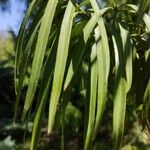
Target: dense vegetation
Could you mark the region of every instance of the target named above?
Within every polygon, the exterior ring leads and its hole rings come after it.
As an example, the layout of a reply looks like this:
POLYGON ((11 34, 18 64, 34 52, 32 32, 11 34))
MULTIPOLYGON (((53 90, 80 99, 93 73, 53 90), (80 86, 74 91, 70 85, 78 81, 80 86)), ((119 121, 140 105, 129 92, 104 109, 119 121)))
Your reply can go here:
POLYGON ((86 150, 91 149, 111 149, 118 150, 123 147, 129 150, 129 145, 139 144, 146 147, 150 142, 150 51, 150 0, 137 1, 133 0, 115 1, 111 0, 107 1, 84 0, 80 1, 74 0, 32 0, 27 10, 18 35, 16 47, 15 60, 15 87, 16 97, 14 117, 14 124, 21 118, 21 120, 27 122, 34 119, 30 149, 33 150, 39 148, 39 140, 42 144, 40 136, 50 140, 51 148, 53 141, 60 143, 59 147, 56 143, 53 149, 82 149, 86 150), (74 145, 68 144, 69 138, 74 139, 74 145), (132 129, 136 129, 135 133, 132 129), (47 134, 45 136, 45 129, 47 134))

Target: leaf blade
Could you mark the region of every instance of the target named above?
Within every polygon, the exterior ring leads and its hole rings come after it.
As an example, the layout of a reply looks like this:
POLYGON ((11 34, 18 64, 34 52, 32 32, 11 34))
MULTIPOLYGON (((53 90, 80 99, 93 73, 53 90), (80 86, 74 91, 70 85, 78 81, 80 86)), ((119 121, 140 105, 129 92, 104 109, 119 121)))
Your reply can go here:
POLYGON ((24 120, 25 117, 27 112, 30 107, 32 103, 33 99, 36 89, 40 75, 40 72, 41 70, 44 57, 47 44, 53 19, 54 15, 58 0, 49 0, 46 7, 44 14, 42 18, 42 20, 41 24, 37 41, 36 46, 35 52, 33 60, 32 67, 31 75, 27 92, 26 96, 25 105, 24 103, 24 108, 22 116, 22 120, 24 120))
POLYGON ((57 108, 58 101, 61 93, 62 86, 64 75, 66 63, 68 52, 69 44, 71 33, 72 26, 74 13, 75 9, 72 3, 69 1, 65 12, 61 28, 59 40, 57 52, 56 62, 55 64, 54 77, 53 82, 51 95, 49 109, 48 129, 48 134, 50 134, 52 130, 54 122, 54 120, 57 108))
MULTIPOLYGON (((96 136, 97 132, 100 125, 107 100, 107 88, 108 80, 110 65, 110 55, 109 48, 108 39, 104 22, 102 16, 100 16, 98 20, 98 26, 95 30, 95 38, 97 42, 97 52, 98 70, 98 91, 97 108, 96 119, 95 124, 93 136, 93 140, 96 136)), ((99 10, 99 7, 96 1, 91 0, 91 4, 94 10, 94 13, 97 14, 98 14, 99 10)))
POLYGON ((90 19, 86 25, 83 30, 84 35, 84 39, 85 43, 87 42, 90 36, 90 35, 96 24, 98 19, 99 19, 99 17, 103 15, 112 9, 111 7, 107 7, 107 8, 102 9, 97 12, 97 14, 94 14, 91 19, 90 19))
POLYGON ((114 32, 112 37, 114 46, 115 56, 115 63, 116 69, 115 74, 115 83, 114 100, 113 117, 113 149, 116 150, 120 149, 122 141, 124 129, 124 125, 126 108, 126 104, 127 88, 126 76, 125 67, 124 52, 122 42, 122 40, 120 36, 117 32, 114 32))
POLYGON ((84 148, 84 150, 87 150, 91 145, 93 133, 95 118, 96 103, 97 87, 97 65, 96 50, 96 44, 94 44, 92 48, 91 57, 91 70, 89 71, 90 73, 90 98, 89 111, 88 122, 86 134, 84 148))

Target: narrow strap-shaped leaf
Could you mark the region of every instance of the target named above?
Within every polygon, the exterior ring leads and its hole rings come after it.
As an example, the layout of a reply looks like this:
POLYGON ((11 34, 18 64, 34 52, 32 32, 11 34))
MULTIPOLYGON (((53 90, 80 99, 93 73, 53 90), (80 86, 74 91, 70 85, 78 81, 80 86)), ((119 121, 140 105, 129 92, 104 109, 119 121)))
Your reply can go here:
POLYGON ((71 62, 69 66, 66 78, 64 86, 64 91, 66 89, 70 82, 72 78, 74 73, 73 68, 73 63, 71 59, 71 62))
POLYGON ((122 79, 119 79, 119 82, 115 91, 114 97, 114 101, 113 118, 113 141, 114 139, 113 148, 115 150, 119 150, 121 146, 123 136, 124 128, 125 115, 126 103, 126 94, 127 96, 126 89, 126 80, 124 78, 120 78, 122 79))
POLYGON ((33 8, 36 2, 36 0, 33 0, 29 6, 27 10, 26 14, 24 18, 19 31, 19 35, 17 40, 16 53, 16 63, 19 61, 17 61, 20 57, 20 53, 22 52, 22 48, 25 31, 25 28, 27 24, 27 23, 32 11, 33 11, 33 8))
POLYGON ((111 7, 107 7, 107 8, 102 9, 97 12, 97 13, 93 15, 91 19, 90 19, 86 25, 83 30, 84 34, 84 38, 85 44, 89 38, 89 37, 97 22, 100 16, 104 15, 106 12, 111 10, 111 7))
POLYGON ((143 127, 144 129, 147 124, 148 118, 150 122, 149 116, 150 108, 150 78, 149 80, 144 94, 143 101, 144 101, 143 108, 142 118, 143 116, 142 120, 143 119, 142 121, 143 127))
POLYGON ((71 1, 69 1, 65 12, 61 28, 59 40, 57 52, 57 55, 55 64, 54 77, 53 82, 51 95, 50 102, 49 111, 48 128, 48 133, 51 133, 53 126, 55 118, 55 116, 57 108, 58 101, 61 93, 62 86, 66 64, 68 53, 69 44, 70 40, 72 26, 75 9, 71 1))
MULTIPOLYGON (((67 73, 64 85, 64 91, 66 90, 70 83, 73 77, 77 71, 80 63, 82 59, 79 59, 84 57, 82 57, 85 50, 85 49, 84 45, 85 46, 82 38, 82 34, 81 36, 78 40, 78 41, 75 45, 71 45, 74 47, 71 48, 71 52, 70 52, 72 56, 71 55, 71 59, 67 73)), ((78 30, 78 32, 82 33, 82 29, 81 28, 79 32, 78 30)))
POLYGON ((26 96, 23 113, 22 118, 23 120, 26 115, 26 114, 32 103, 33 99, 37 86, 41 70, 45 53, 46 48, 48 40, 48 39, 50 32, 51 26, 53 19, 54 15, 58 0, 49 0, 46 7, 44 14, 42 18, 42 20, 40 28, 36 45, 36 47, 33 60, 31 75, 29 84, 26 96))
POLYGON ((146 14, 144 14, 143 19, 149 32, 150 32, 150 16, 146 14))
MULTIPOLYGON (((144 22, 145 22, 147 28, 150 33, 150 16, 145 13, 144 13, 142 17, 144 22)), ((138 10, 138 6, 131 4, 126 4, 128 5, 126 6, 132 8, 136 13, 138 10)))
POLYGON ((133 72, 132 67, 132 61, 133 63, 132 56, 132 49, 131 42, 129 34, 130 33, 126 30, 128 29, 123 28, 120 24, 120 28, 122 40, 124 53, 125 61, 126 76, 127 82, 127 91, 129 91, 131 87, 132 81, 132 70, 133 72))
POLYGON ((69 67, 67 74, 67 76, 65 80, 64 89, 63 87, 64 91, 62 95, 62 100, 60 106, 61 104, 61 114, 62 116, 65 115, 66 108, 69 101, 71 97, 72 92, 71 91, 73 86, 77 80, 78 78, 78 72, 82 71, 79 69, 82 67, 80 67, 82 63, 83 58, 84 60, 84 55, 86 50, 83 39, 84 38, 80 37, 78 42, 74 48, 75 50, 73 54, 72 53, 72 57, 69 67))
POLYGON ((32 138, 31 143, 30 150, 36 150, 36 148, 37 146, 40 133, 40 129, 42 121, 43 115, 45 108, 46 102, 49 92, 49 87, 51 79, 52 76, 50 75, 48 79, 49 80, 45 80, 45 78, 42 80, 44 80, 47 82, 42 85, 41 84, 41 88, 45 89, 42 92, 41 91, 39 96, 40 100, 40 104, 38 106, 34 120, 34 124, 32 134, 32 138))
MULTIPOLYGON (((102 40, 100 39, 97 43, 97 60, 98 66, 97 64, 98 68, 98 91, 97 104, 97 108, 95 124, 94 128, 93 139, 94 140, 97 134, 97 132, 100 126, 102 119, 105 108, 105 107, 107 100, 107 82, 108 82, 106 71, 107 68, 106 68, 109 63, 108 64, 109 60, 108 61, 109 57, 107 59, 105 53, 106 52, 102 45, 102 40)), ((100 38, 99 34, 100 36, 100 34, 98 26, 95 30, 95 35, 97 40, 98 36, 100 38)))
POLYGON ((143 18, 144 14, 144 12, 150 8, 150 1, 148 0, 144 0, 140 1, 140 3, 138 7, 138 11, 137 14, 138 12, 137 18, 138 16, 138 20, 143 18))
POLYGON ((35 7, 34 8, 35 4, 36 3, 37 6, 39 4, 37 3, 36 2, 36 0, 33 0, 29 6, 27 10, 26 14, 24 18, 19 31, 19 35, 17 41, 16 50, 15 65, 15 73, 14 71, 15 84, 16 94, 17 92, 17 75, 19 72, 19 67, 20 61, 19 63, 23 50, 23 42, 25 34, 26 27, 27 23, 29 20, 29 18, 31 14, 35 7))
POLYGON ((71 33, 72 37, 70 37, 74 40, 75 38, 82 37, 77 40, 81 40, 80 41, 81 44, 77 45, 79 44, 75 44, 74 48, 78 50, 75 50, 74 54, 72 54, 72 57, 71 62, 69 66, 69 69, 68 69, 66 78, 64 86, 64 91, 65 91, 73 77, 75 72, 76 72, 78 64, 81 64, 77 62, 81 62, 79 60, 79 58, 82 58, 82 54, 85 50, 83 48, 85 44, 83 41, 82 36, 83 38, 83 32, 82 32, 84 27, 86 23, 84 22, 80 22, 79 24, 75 24, 75 25, 72 31, 72 35, 71 33))
MULTIPOLYGON (((19 59, 20 59, 18 63, 17 63, 18 65, 19 75, 17 75, 18 82, 17 83, 17 88, 15 105, 14 122, 15 124, 15 121, 17 113, 18 106, 21 94, 22 89, 23 87, 23 83, 25 76, 25 74, 27 70, 27 68, 32 57, 32 53, 33 54, 35 49, 34 48, 35 43, 37 39, 36 39, 41 22, 41 19, 43 15, 43 13, 45 9, 46 8, 42 6, 44 5, 42 4, 39 9, 37 14, 33 17, 32 18, 33 22, 30 28, 29 27, 28 36, 25 36, 26 40, 27 38, 28 40, 27 44, 22 47, 23 49, 20 48, 20 52, 22 50, 21 54, 19 59)), ((38 6, 36 2, 36 6, 33 7, 39 7, 39 4, 38 6)), ((34 10, 35 9, 31 10, 34 11, 34 10)), ((45 3, 44 4, 45 6, 45 3)))
POLYGON ((91 62, 90 67, 91 65, 91 70, 89 71, 90 73, 90 96, 89 109, 88 122, 86 134, 85 141, 84 150, 88 150, 91 145, 93 133, 95 118, 96 107, 96 103, 97 87, 97 65, 96 50, 96 45, 95 43, 92 47, 91 58, 91 62))
POLYGON ((39 130, 41 126, 43 115, 45 108, 46 103, 48 99, 49 93, 49 88, 52 80, 52 76, 54 68, 53 66, 54 66, 56 51, 56 39, 54 39, 54 41, 50 49, 50 55, 48 57, 45 65, 43 71, 44 72, 41 80, 41 83, 37 102, 36 113, 34 120, 34 124, 32 133, 32 137, 30 149, 33 150, 35 150, 37 146, 39 137, 40 135, 40 130, 39 130))
MULTIPOLYGON (((57 40, 58 40, 57 34, 54 38, 52 44, 51 42, 51 47, 47 50, 49 50, 49 54, 47 54, 47 57, 44 65, 43 66, 41 76, 42 78, 40 80, 39 95, 42 95, 41 92, 44 92, 44 88, 41 87, 46 87, 47 82, 49 79, 51 75, 52 77, 53 70, 54 72, 54 67, 56 56, 57 42, 58 44, 57 40)), ((41 100, 40 99, 38 95, 38 99, 36 103, 36 111, 38 108, 39 104, 41 100)))
POLYGON ((125 112, 126 108, 126 103, 127 87, 126 78, 125 67, 124 58, 125 54, 124 53, 122 44, 122 40, 120 36, 120 34, 115 31, 112 38, 113 40, 114 49, 115 53, 115 60, 116 72, 115 83, 114 100, 113 117, 113 141, 114 139, 113 148, 115 150, 119 150, 121 146, 122 139, 124 130, 125 112))
POLYGON ((39 138, 41 125, 42 121, 43 115, 45 108, 47 97, 49 93, 49 87, 51 79, 51 76, 50 76, 47 82, 46 88, 45 86, 40 86, 43 88, 44 88, 43 94, 41 91, 42 96, 41 94, 40 97, 40 103, 37 110, 34 120, 34 124, 32 134, 32 138, 31 143, 30 150, 36 150, 36 148, 38 144, 38 140, 39 138))
POLYGON ((79 5, 80 7, 85 6, 90 3, 90 0, 85 0, 79 5))
POLYGON ((40 21, 39 21, 34 30, 27 44, 25 51, 28 51, 28 54, 25 55, 23 59, 22 64, 23 65, 21 71, 20 69, 19 80, 17 89, 16 98, 15 104, 15 108, 14 112, 15 110, 14 117, 14 124, 17 116, 17 114, 19 101, 21 94, 21 92, 23 84, 24 77, 25 75, 28 62, 29 54, 30 56, 32 43, 33 42, 38 29, 40 25, 40 21))
MULTIPOLYGON (((107 89, 108 79, 110 64, 110 55, 109 48, 108 39, 107 35, 106 30, 102 16, 100 16, 98 20, 98 26, 95 30, 95 37, 97 44, 97 53, 98 71, 98 92, 97 105, 97 109, 95 125, 94 130, 93 138, 95 138, 96 134, 101 122, 103 113, 105 109, 105 107, 107 100, 107 89)), ((99 9, 98 5, 96 1, 91 0, 91 3, 94 10, 95 14, 98 14, 99 10, 99 9)))

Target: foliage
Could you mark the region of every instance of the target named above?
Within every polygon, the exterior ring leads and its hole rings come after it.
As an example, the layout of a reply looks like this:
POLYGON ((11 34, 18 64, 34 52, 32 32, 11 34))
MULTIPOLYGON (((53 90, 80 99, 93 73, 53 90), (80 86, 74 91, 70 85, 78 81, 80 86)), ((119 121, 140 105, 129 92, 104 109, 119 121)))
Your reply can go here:
MULTIPOLYGON (((142 112, 136 115, 141 124, 142 121, 143 129, 147 128, 149 131, 149 106, 150 102, 149 91, 149 81, 150 74, 149 70, 150 62, 150 17, 148 14, 150 7, 148 0, 140 1, 137 2, 138 6, 135 5, 135 1, 116 1, 100 2, 104 5, 99 5, 96 1, 92 0, 77 1, 73 0, 33 0, 29 6, 21 26, 17 42, 16 50, 15 71, 15 79, 16 97, 14 122, 17 116, 18 106, 26 75, 28 68, 31 69, 30 77, 23 110, 22 119, 23 121, 31 110, 34 102, 36 103, 36 107, 31 145, 30 150, 36 149, 43 117, 47 105, 49 105, 48 122, 48 135, 50 135, 62 125, 62 132, 65 113, 68 103, 71 99, 73 91, 77 90, 79 94, 84 93, 82 99, 84 107, 84 138, 83 143, 85 150, 92 148, 102 121, 104 111, 105 111, 107 104, 113 102, 113 150, 120 150, 123 136, 126 111, 126 106, 133 105, 137 107, 142 104, 142 112), (37 90, 39 95, 35 96, 37 90)), ((62 135, 62 149, 64 147, 62 135)))
POLYGON ((15 150, 15 142, 11 140, 11 137, 7 137, 3 142, 0 142, 0 149, 3 150, 15 150))
POLYGON ((3 32, 3 34, 1 31, 0 40, 0 92, 1 90, 0 95, 1 102, 0 109, 0 117, 5 116, 10 116, 12 114, 12 110, 10 106, 9 108, 9 105, 12 105, 13 102, 12 99, 15 99, 15 95, 13 91, 14 87, 13 70, 14 70, 13 65, 14 67, 14 41, 11 35, 7 33, 3 32), (9 110, 9 112, 6 111, 9 110))
POLYGON ((0 37, 0 60, 1 62, 0 67, 12 67, 14 64, 14 54, 15 56, 14 47, 14 40, 11 34, 7 33, 3 32, 5 33, 0 33, 1 34, 0 37))

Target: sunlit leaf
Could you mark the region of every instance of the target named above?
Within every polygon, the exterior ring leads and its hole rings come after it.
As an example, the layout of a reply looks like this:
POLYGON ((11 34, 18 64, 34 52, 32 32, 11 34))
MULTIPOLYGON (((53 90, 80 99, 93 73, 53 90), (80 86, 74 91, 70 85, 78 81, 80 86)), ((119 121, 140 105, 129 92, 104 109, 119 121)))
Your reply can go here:
POLYGON ((96 50, 96 44, 94 44, 92 48, 91 57, 91 70, 89 71, 90 73, 91 78, 90 79, 90 97, 89 101, 90 101, 89 107, 88 122, 86 134, 84 148, 84 150, 87 150, 91 145, 93 133, 95 118, 96 103, 97 87, 97 65, 96 50))
POLYGON ((102 9, 97 12, 96 14, 92 15, 92 17, 88 22, 86 26, 85 26, 83 30, 84 34, 84 39, 85 43, 86 43, 90 35, 96 24, 98 19, 100 19, 98 18, 106 13, 106 12, 111 10, 111 7, 107 7, 107 8, 102 9))
POLYGON ((122 139, 123 137, 124 127, 125 115, 126 109, 126 105, 127 87, 126 76, 125 69, 125 65, 124 52, 121 38, 119 34, 115 33, 113 33, 113 45, 114 45, 116 69, 115 74, 116 74, 115 81, 114 101, 113 116, 113 141, 114 139, 113 148, 115 150, 117 150, 121 148, 122 139))
POLYGON ((56 62, 55 65, 54 76, 52 89, 50 101, 49 112, 48 130, 48 133, 51 133, 53 126, 56 112, 57 108, 58 101, 60 96, 62 87, 64 74, 66 65, 66 62, 68 54, 68 50, 70 38, 72 26, 74 14, 75 9, 72 3, 69 1, 65 12, 61 28, 59 40, 57 52, 56 62))
POLYGON ((22 117, 23 120, 25 118, 26 114, 32 103, 33 99, 36 89, 40 75, 41 70, 45 53, 46 48, 48 40, 48 39, 50 32, 51 26, 53 19, 55 11, 57 4, 57 0, 49 0, 46 7, 44 14, 42 18, 42 20, 40 28, 36 45, 36 47, 33 60, 31 75, 29 84, 26 96, 25 104, 24 105, 24 109, 22 117))
MULTIPOLYGON (((102 16, 98 18, 98 26, 95 31, 95 36, 97 44, 97 52, 98 70, 98 94, 97 107, 96 120, 94 129, 94 133, 93 138, 95 138, 101 122, 102 120, 103 112, 104 112, 107 99, 107 87, 109 71, 110 63, 110 54, 109 50, 108 39, 107 35, 106 30, 102 16)), ((91 0, 91 3, 94 10, 95 14, 98 14, 99 10, 99 8, 96 2, 91 0)))
POLYGON ((131 87, 132 81, 132 73, 133 75, 132 64, 133 60, 132 59, 132 51, 131 40, 129 35, 129 31, 128 33, 127 29, 123 28, 120 24, 121 37, 122 39, 123 49, 125 60, 124 58, 125 62, 124 61, 125 65, 126 73, 127 87, 127 91, 129 91, 131 87))

